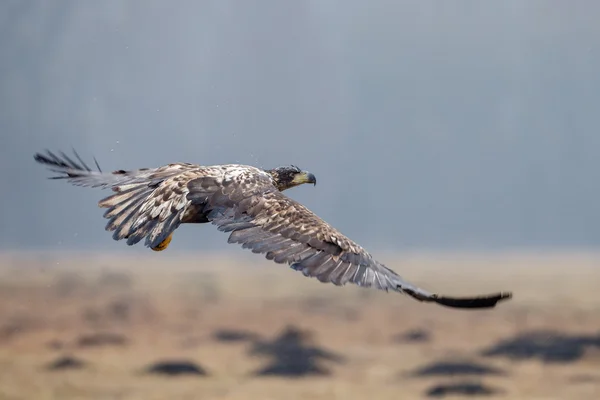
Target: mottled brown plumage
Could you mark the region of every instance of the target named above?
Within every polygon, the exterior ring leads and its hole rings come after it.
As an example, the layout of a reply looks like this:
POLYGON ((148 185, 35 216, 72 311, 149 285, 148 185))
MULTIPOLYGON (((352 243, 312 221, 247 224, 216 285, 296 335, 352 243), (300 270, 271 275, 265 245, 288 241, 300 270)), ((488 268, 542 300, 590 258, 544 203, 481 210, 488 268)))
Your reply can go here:
POLYGON ((99 202, 99 206, 106 209, 104 217, 108 219, 106 230, 112 231, 114 240, 125 240, 129 246, 145 239, 145 245, 154 250, 164 250, 170 242, 173 233, 181 223, 212 223, 221 231, 229 233, 228 243, 236 243, 277 263, 288 264, 305 275, 338 285, 350 283, 387 291, 391 290, 407 294, 420 301, 434 302, 451 307, 466 308, 493 307, 498 301, 512 297, 510 293, 500 293, 495 295, 457 299, 432 294, 411 284, 376 260, 365 250, 299 203, 283 194, 284 190, 305 183, 317 184, 315 176, 294 166, 266 170, 237 164, 206 166, 184 163, 175 163, 157 168, 126 171, 122 170, 106 173, 91 170, 76 154, 77 162, 62 153, 58 156, 49 151, 45 154, 35 154, 35 159, 57 174, 53 179, 66 179, 74 185, 112 189, 114 193, 99 202))

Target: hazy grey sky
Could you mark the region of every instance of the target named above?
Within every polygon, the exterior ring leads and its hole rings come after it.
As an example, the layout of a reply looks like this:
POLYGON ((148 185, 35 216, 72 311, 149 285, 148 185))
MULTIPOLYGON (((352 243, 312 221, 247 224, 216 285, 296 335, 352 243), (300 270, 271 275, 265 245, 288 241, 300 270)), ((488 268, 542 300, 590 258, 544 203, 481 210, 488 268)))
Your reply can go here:
MULTIPOLYGON (((95 155, 105 169, 150 167, 178 160, 206 164, 241 162, 266 167, 292 163, 316 173, 320 185, 293 189, 290 194, 369 249, 457 248, 470 249, 514 247, 593 246, 600 244, 600 23, 599 1, 324 1, 139 1, 15 1, 0 1, 0 163, 3 206, 0 210, 1 248, 63 247, 123 250, 126 244, 113 242, 95 202, 108 193, 44 179, 49 174, 32 160, 34 151, 77 148, 84 158, 95 155)), ((209 226, 193 226, 179 231, 170 249, 225 248, 226 236, 209 226)))

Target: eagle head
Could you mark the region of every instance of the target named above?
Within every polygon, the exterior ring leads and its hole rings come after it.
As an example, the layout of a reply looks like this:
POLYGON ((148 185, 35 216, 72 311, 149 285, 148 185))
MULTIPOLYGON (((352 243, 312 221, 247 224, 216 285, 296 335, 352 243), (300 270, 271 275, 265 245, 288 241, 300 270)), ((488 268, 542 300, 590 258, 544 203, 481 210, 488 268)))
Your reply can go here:
POLYGON ((272 176, 275 186, 281 191, 288 189, 292 187, 307 183, 311 183, 316 185, 316 177, 312 173, 302 170, 296 166, 290 165, 292 166, 283 166, 267 171, 272 176))

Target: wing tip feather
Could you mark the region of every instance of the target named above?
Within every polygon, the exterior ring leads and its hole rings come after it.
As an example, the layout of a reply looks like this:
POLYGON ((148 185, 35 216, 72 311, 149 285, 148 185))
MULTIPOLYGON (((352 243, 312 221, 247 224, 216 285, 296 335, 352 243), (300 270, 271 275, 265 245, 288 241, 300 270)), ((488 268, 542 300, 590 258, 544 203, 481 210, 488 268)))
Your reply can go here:
POLYGON ((442 305, 451 308, 472 309, 494 308, 499 302, 508 300, 513 297, 512 292, 500 292, 494 294, 470 297, 457 298, 445 296, 433 295, 430 300, 442 305))

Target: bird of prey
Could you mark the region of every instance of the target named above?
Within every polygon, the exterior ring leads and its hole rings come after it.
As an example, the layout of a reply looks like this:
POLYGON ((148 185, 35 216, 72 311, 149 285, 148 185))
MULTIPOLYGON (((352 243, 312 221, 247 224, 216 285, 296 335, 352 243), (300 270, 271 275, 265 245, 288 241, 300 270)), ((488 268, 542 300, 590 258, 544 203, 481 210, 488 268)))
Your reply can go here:
POLYGON ((174 232, 180 224, 212 223, 218 230, 229 233, 228 243, 236 243, 277 263, 285 264, 309 277, 340 286, 347 283, 406 294, 417 300, 457 308, 493 308, 497 302, 512 297, 510 292, 463 298, 456 298, 434 294, 415 286, 373 258, 371 254, 316 215, 303 205, 283 194, 285 190, 303 184, 317 184, 314 175, 295 166, 284 166, 268 170, 237 164, 205 166, 187 163, 174 163, 155 168, 143 168, 135 170, 119 170, 109 173, 103 172, 96 161, 97 171, 92 169, 74 152, 74 159, 61 152, 57 155, 48 151, 35 154, 34 159, 56 174, 49 179, 65 179, 76 186, 107 188, 113 190, 111 195, 99 201, 99 206, 106 209, 104 216, 108 221, 105 230, 112 231, 114 240, 125 240, 129 246, 145 239, 145 245, 156 251, 165 250, 171 241, 174 232))

